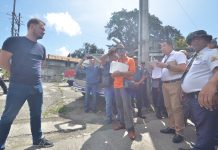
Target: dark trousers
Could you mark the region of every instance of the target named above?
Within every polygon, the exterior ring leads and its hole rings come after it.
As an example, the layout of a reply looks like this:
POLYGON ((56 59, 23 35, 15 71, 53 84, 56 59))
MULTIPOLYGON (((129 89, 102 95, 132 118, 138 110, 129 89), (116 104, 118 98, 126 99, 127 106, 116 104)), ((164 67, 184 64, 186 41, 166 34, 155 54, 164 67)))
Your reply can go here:
POLYGON ((194 146, 193 150, 215 150, 215 137, 218 133, 218 110, 210 111, 204 108, 200 107, 199 103, 198 102, 197 95, 193 95, 195 94, 186 96, 185 106, 186 108, 187 113, 189 114, 191 119, 194 123, 196 127, 196 133, 197 137, 196 142, 194 146))
POLYGON ((156 113, 165 113, 166 111, 166 109, 164 103, 163 95, 162 91, 160 87, 156 88, 153 87, 152 90, 152 95, 153 103, 156 113))
POLYGON ((150 104, 147 94, 147 82, 146 81, 139 87, 141 87, 140 90, 142 97, 143 104, 142 102, 143 106, 145 106, 147 108, 151 107, 150 106, 150 104))
POLYGON ((0 78, 0 85, 2 88, 4 94, 7 94, 7 87, 4 81, 0 78))
MULTIPOLYGON (((128 89, 128 92, 130 95, 132 103, 133 103, 136 101, 136 106, 138 110, 138 113, 141 114, 142 108, 144 104, 143 98, 143 94, 144 94, 142 91, 142 86, 144 85, 140 85, 137 87, 133 87, 135 88, 128 89)), ((131 104, 133 105, 135 104, 131 104)))

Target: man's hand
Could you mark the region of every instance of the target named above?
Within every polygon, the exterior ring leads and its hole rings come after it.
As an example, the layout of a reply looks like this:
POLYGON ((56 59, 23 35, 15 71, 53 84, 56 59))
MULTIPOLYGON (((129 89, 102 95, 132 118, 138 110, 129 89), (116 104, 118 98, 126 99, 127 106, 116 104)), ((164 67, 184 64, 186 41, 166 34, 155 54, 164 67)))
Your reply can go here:
POLYGON ((118 49, 123 49, 124 47, 124 45, 120 43, 121 44, 117 44, 116 47, 118 49))
POLYGON ((167 68, 167 64, 162 62, 158 62, 156 63, 157 67, 162 68, 167 68))
POLYGON ((112 73, 112 77, 123 76, 123 73, 119 71, 114 71, 116 72, 112 73))
POLYGON ((108 53, 109 55, 114 53, 115 51, 116 53, 117 48, 116 47, 112 47, 112 48, 108 50, 108 53))
POLYGON ((198 99, 200 106, 205 108, 211 111, 216 107, 218 100, 216 96, 215 95, 217 91, 217 87, 215 83, 214 82, 210 82, 210 80, 203 88, 200 92, 198 96, 198 99))

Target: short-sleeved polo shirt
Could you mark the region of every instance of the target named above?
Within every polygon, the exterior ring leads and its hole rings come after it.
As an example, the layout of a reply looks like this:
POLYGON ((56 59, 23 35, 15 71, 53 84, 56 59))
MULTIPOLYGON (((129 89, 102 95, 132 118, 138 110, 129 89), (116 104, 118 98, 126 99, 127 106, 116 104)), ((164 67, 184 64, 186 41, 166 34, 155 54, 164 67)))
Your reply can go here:
MULTIPOLYGON (((186 64, 187 60, 187 59, 184 53, 175 51, 174 50, 168 55, 170 56, 164 56, 163 60, 161 61, 164 62, 170 64, 186 64), (166 58, 168 60, 165 62, 166 58)), ((178 73, 170 70, 166 68, 163 68, 162 71, 162 76, 161 80, 164 81, 168 81, 177 79, 181 78, 181 77, 183 73, 178 73)))
POLYGON ((190 68, 183 81, 182 86, 182 90, 186 93, 196 92, 201 90, 212 76, 212 72, 215 67, 218 67, 218 52, 217 50, 213 50, 206 47, 207 48, 202 49, 197 56, 193 62, 191 67, 190 68))

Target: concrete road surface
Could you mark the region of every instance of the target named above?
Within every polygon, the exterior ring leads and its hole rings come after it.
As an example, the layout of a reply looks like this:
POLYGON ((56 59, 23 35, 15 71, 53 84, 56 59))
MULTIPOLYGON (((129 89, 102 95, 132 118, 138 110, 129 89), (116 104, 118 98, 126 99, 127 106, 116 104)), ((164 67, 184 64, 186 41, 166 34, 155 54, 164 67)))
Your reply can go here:
MULTIPOLYGON (((159 133, 160 129, 165 128, 166 120, 164 119, 160 120, 156 118, 153 112, 147 112, 145 121, 136 117, 134 118, 137 136, 136 140, 132 141, 129 139, 125 130, 114 131, 111 125, 105 125, 104 122, 105 118, 104 107, 105 103, 103 98, 98 98, 98 113, 83 113, 83 97, 81 93, 73 91, 66 83, 44 83, 44 94, 43 117, 42 127, 46 138, 54 142, 54 147, 46 148, 46 150, 177 150, 179 146, 188 148, 195 141, 195 131, 193 125, 188 125, 185 131, 185 141, 179 144, 172 143, 172 139, 173 135, 166 135, 159 133)), ((16 119, 11 129, 9 137, 6 144, 6 149, 11 150, 35 150, 40 148, 32 146, 31 134, 29 124, 29 112, 27 104, 25 104, 16 119)), ((5 103, 6 96, 2 95, 0 91, 0 114, 2 113, 5 103)))

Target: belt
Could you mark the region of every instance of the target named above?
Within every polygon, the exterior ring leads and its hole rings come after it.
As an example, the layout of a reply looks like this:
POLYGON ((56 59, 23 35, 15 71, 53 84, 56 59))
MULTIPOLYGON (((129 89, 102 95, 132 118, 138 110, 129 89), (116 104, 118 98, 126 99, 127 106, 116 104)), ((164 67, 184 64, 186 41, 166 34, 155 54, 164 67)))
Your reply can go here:
POLYGON ((191 97, 198 98, 198 95, 200 91, 195 91, 197 92, 186 93, 184 94, 188 97, 191 97))
POLYGON ((158 80, 158 81, 162 79, 160 78, 156 78, 151 80, 158 80))
POLYGON ((170 83, 182 80, 179 78, 180 79, 176 79, 165 81, 161 81, 164 83, 170 83))

